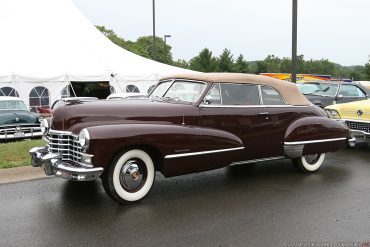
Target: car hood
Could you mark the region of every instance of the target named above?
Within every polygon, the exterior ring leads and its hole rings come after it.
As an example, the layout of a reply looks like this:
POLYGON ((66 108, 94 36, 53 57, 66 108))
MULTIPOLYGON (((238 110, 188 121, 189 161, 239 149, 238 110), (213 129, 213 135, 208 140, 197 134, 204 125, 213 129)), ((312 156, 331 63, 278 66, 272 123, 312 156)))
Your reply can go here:
POLYGON ((341 117, 341 118, 346 119, 350 119, 363 120, 370 121, 370 99, 359 101, 333 105, 326 107, 326 109, 330 109, 337 110, 341 117))
POLYGON ((0 111, 0 125, 14 125, 34 123, 39 123, 38 120, 37 116, 32 113, 27 111, 1 110, 0 111))
POLYGON ((193 105, 184 103, 170 103, 158 100, 144 99, 129 99, 125 100, 114 101, 110 100, 103 100, 92 102, 81 102, 72 104, 68 104, 57 108, 54 113, 51 125, 51 128, 55 130, 65 130, 70 131, 76 134, 83 128, 100 125, 126 124, 129 123, 140 123, 175 124, 181 124, 186 115, 187 124, 193 124, 198 118, 199 112, 198 108, 193 105))

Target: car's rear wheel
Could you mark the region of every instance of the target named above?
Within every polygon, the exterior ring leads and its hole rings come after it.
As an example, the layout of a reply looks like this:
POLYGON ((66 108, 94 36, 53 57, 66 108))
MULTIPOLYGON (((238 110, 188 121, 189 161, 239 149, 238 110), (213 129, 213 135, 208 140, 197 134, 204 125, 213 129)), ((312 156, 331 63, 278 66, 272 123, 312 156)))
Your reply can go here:
POLYGON ((304 173, 308 173, 317 171, 321 166, 322 165, 325 158, 325 153, 321 153, 317 154, 305 155, 299 158, 293 160, 294 165, 301 171, 304 173))
POLYGON ((153 184, 155 176, 155 170, 153 162, 149 154, 142 150, 136 149, 135 149, 122 152, 115 157, 109 167, 107 172, 102 176, 103 186, 107 194, 113 199, 120 203, 125 204, 137 201, 145 197, 150 190, 153 184))

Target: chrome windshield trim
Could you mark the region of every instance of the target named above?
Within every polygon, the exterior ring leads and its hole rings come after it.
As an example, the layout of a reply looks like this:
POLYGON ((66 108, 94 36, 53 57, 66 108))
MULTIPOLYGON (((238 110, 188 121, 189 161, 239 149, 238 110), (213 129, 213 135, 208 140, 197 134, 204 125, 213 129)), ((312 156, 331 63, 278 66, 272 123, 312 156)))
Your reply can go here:
POLYGON ((311 144, 318 143, 331 142, 343 140, 344 140, 348 139, 344 137, 342 138, 325 139, 319 140, 306 141, 290 142, 284 142, 284 145, 294 145, 311 144))
POLYGON ((269 161, 283 159, 286 157, 284 156, 275 156, 277 157, 273 157, 257 159, 243 161, 239 161, 231 163, 231 165, 237 165, 253 163, 267 161, 269 161))
POLYGON ((225 152, 241 150, 245 148, 246 147, 238 147, 236 148, 223 149, 215 150, 204 151, 198 152, 187 153, 177 154, 167 155, 166 154, 165 159, 169 159, 176 158, 185 157, 201 155, 216 153, 225 152))

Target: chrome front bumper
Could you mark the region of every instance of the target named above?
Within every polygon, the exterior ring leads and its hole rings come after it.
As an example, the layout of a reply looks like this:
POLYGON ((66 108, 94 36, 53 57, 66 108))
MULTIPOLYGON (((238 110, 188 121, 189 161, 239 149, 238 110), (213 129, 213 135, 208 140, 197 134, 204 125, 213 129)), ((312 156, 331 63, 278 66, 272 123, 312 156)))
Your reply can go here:
POLYGON ((100 177, 104 170, 104 168, 100 167, 84 167, 74 166, 70 164, 63 162, 60 154, 53 153, 49 153, 46 147, 35 147, 29 150, 31 157, 31 163, 33 167, 43 167, 45 174, 49 176, 54 175, 65 179, 77 181, 89 181, 94 180, 100 177))

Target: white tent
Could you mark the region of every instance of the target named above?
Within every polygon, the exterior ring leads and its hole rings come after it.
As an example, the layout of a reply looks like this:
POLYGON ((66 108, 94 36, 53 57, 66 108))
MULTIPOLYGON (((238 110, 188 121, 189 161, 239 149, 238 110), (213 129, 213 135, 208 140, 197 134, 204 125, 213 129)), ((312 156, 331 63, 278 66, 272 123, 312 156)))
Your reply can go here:
POLYGON ((124 92, 127 84, 131 83, 138 87, 143 93, 162 76, 177 73, 188 73, 189 71, 150 60, 131 53, 117 46, 96 29, 74 5, 70 0, 1 0, 0 5, 0 28, 1 32, 0 41, 0 92, 8 93, 10 89, 16 90, 28 105, 30 97, 39 97, 40 105, 43 98, 50 103, 61 97, 62 90, 73 81, 109 81, 111 86, 118 92, 124 92))

